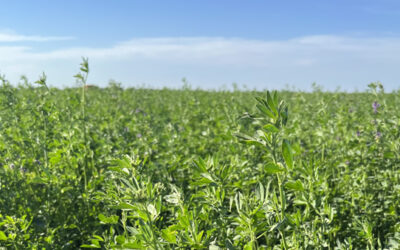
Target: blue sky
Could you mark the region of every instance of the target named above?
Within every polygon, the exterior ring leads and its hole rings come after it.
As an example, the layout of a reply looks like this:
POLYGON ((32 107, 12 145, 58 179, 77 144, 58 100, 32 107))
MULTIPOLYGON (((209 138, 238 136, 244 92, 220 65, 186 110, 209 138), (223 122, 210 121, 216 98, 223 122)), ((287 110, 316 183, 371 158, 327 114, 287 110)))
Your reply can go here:
POLYGON ((123 86, 182 87, 181 79, 185 76, 194 88, 217 89, 231 86, 233 82, 248 88, 269 89, 281 89, 287 86, 294 89, 309 90, 313 81, 330 91, 339 87, 343 90, 364 90, 369 82, 381 80, 388 91, 398 89, 400 81, 399 67, 400 61, 400 2, 387 0, 373 1, 362 0, 346 1, 246 1, 226 0, 180 1, 176 0, 150 1, 121 0, 51 1, 10 1, 3 3, 0 12, 0 72, 13 83, 17 83, 22 73, 34 82, 43 70, 48 75, 49 83, 54 86, 74 86, 72 75, 76 74, 82 56, 88 57, 91 69, 89 81, 105 87, 110 79, 122 82, 123 86))

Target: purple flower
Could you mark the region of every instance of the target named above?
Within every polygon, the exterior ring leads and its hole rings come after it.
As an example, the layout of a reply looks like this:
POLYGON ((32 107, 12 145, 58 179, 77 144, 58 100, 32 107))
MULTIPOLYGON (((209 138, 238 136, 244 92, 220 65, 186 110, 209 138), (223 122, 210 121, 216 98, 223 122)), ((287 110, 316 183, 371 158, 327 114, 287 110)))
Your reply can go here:
POLYGON ((378 139, 382 136, 381 132, 378 131, 376 134, 376 138, 378 139))
POLYGON ((141 138, 142 136, 141 132, 140 134, 139 132, 136 136, 137 138, 141 138))
POLYGON ((16 166, 12 163, 8 166, 12 169, 16 168, 14 167, 16 166))
POLYGON ((373 108, 375 115, 377 112, 377 110, 380 106, 380 104, 376 101, 372 103, 372 108, 373 108))
POLYGON ((357 137, 360 137, 360 131, 357 131, 356 135, 357 133, 357 137))
POLYGON ((41 162, 40 161, 36 159, 35 162, 36 164, 41 165, 41 162))

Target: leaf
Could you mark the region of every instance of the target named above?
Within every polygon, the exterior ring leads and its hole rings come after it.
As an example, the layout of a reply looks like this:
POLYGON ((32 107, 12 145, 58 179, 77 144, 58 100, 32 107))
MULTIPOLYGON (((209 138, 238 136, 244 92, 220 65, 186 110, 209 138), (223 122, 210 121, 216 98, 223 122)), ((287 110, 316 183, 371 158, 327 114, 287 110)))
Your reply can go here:
POLYGON ((275 115, 263 104, 257 104, 256 107, 263 113, 269 117, 273 119, 275 119, 275 115))
POLYGON ((388 159, 392 159, 396 158, 395 154, 393 152, 387 151, 384 153, 384 158, 388 159))
POLYGON ((166 228, 168 229, 163 229, 161 232, 161 237, 165 240, 170 243, 176 243, 176 233, 177 233, 176 231, 172 231, 171 228, 166 228))
POLYGON ((275 115, 276 116, 278 115, 278 111, 273 99, 271 96, 269 91, 267 91, 267 102, 270 109, 275 115))
POLYGON ((201 242, 201 241, 204 231, 202 231, 204 230, 200 231, 196 237, 197 241, 197 242, 201 242))
POLYGON ((284 217, 283 220, 275 224, 270 228, 269 232, 276 231, 274 230, 278 230, 280 229, 282 225, 284 225, 287 219, 288 218, 284 217))
POLYGON ((121 244, 121 245, 125 243, 125 237, 122 235, 118 235, 116 238, 116 242, 119 244, 121 244))
POLYGON ((123 202, 114 207, 117 209, 130 210, 135 210, 136 208, 136 206, 130 204, 125 202, 123 202))
POLYGON ((240 133, 236 133, 235 136, 238 137, 241 141, 251 145, 254 145, 264 147, 266 146, 262 143, 264 142, 259 141, 255 138, 247 135, 245 134, 240 133))
POLYGON ((194 161, 195 165, 199 171, 200 172, 207 172, 206 163, 207 162, 203 161, 205 160, 200 157, 196 162, 196 160, 194 161))
POLYGON ((279 166, 279 165, 272 162, 269 162, 264 168, 266 173, 270 174, 274 174, 282 172, 286 170, 286 169, 281 166, 279 166))
POLYGON ((104 241, 104 240, 101 236, 95 235, 92 236, 100 241, 104 241))
MULTIPOLYGON (((245 141, 248 140, 255 140, 255 138, 242 133, 235 133, 234 135, 240 139, 245 141)), ((196 162, 195 162, 196 164, 198 163, 196 162)), ((200 162, 199 163, 200 165, 200 162)))
POLYGON ((256 195, 262 203, 264 202, 265 198, 265 190, 263 185, 261 184, 263 183, 259 183, 259 188, 260 189, 256 190, 256 195))
POLYGON ((172 193, 174 194, 167 195, 163 198, 168 202, 174 204, 179 204, 180 200, 180 193, 176 192, 172 193))
POLYGON ((252 141, 248 140, 250 141, 245 141, 246 143, 250 145, 261 146, 263 148, 265 148, 266 145, 259 141, 255 140, 250 140, 252 141))
POLYGON ((106 215, 100 214, 99 213, 98 217, 101 222, 101 223, 106 224, 117 224, 119 219, 120 218, 116 215, 113 215, 109 217, 104 216, 106 215))
POLYGON ((278 96, 277 91, 274 91, 273 94, 273 101, 276 107, 277 105, 278 107, 278 96))
POLYGON ((282 167, 272 162, 268 163, 264 168, 266 173, 270 174, 274 174, 279 173, 284 171, 286 170, 282 167))
POLYGON ((287 166, 291 169, 293 168, 293 159, 292 150, 288 141, 286 140, 285 139, 282 143, 282 154, 284 159, 287 166))
POLYGON ((7 240, 7 237, 3 231, 0 231, 0 240, 5 241, 7 240))
POLYGON ((36 176, 33 180, 32 178, 32 183, 37 184, 48 184, 48 179, 47 179, 40 177, 36 176))
POLYGON ((142 249, 144 248, 142 244, 138 242, 134 242, 132 243, 126 243, 122 245, 123 248, 128 249, 142 249))
POLYGON ((275 133, 279 132, 279 129, 275 126, 272 124, 268 124, 262 127, 264 128, 262 129, 266 130, 266 131, 271 133, 275 133))
POLYGON ((205 178, 211 182, 215 182, 212 176, 208 173, 202 173, 201 176, 205 178))
POLYGON ((100 248, 102 247, 93 244, 89 245, 85 244, 80 246, 82 248, 100 248))
POLYGON ((149 204, 147 207, 147 211, 151 214, 153 221, 158 215, 158 213, 154 205, 153 204, 149 204))
POLYGON ((285 184, 285 187, 288 189, 296 191, 304 191, 304 188, 302 182, 299 180, 295 180, 297 181, 290 181, 285 184))
POLYGON ((252 245, 253 247, 253 242, 251 241, 249 241, 244 247, 243 249, 246 250, 252 250, 253 249, 252 245))
POLYGON ((288 118, 288 107, 284 107, 283 110, 283 112, 281 112, 282 117, 282 121, 283 125, 286 125, 288 118))

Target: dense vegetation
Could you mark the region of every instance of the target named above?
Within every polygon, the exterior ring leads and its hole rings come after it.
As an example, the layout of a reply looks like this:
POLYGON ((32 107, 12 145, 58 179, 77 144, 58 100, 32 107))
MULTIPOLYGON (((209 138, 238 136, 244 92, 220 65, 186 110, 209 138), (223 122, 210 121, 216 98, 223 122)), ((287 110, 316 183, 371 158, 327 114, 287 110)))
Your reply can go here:
POLYGON ((104 248, 189 249, 254 249, 258 248, 279 249, 349 249, 398 248, 400 241, 400 166, 399 162, 400 92, 384 93, 378 84, 371 84, 368 92, 360 93, 327 93, 316 90, 311 93, 282 91, 278 93, 247 91, 205 91, 186 88, 179 90, 124 89, 114 83, 105 88, 85 87, 88 70, 85 62, 76 78, 83 87, 65 89, 47 88, 45 76, 33 84, 25 83, 16 87, 11 85, 4 79, 0 91, 0 245, 12 249, 76 249, 80 247, 104 248))

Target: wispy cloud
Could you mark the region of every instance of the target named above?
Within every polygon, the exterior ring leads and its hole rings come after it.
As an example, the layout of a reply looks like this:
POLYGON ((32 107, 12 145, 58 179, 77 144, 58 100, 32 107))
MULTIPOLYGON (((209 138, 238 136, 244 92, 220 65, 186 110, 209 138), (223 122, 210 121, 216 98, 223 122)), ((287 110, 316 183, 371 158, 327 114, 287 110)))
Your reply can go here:
POLYGON ((208 88, 236 82, 245 83, 250 87, 267 88, 280 88, 287 84, 303 89, 307 88, 315 81, 332 89, 341 86, 345 89, 364 88, 371 81, 380 80, 395 87, 400 79, 397 67, 400 63, 400 38, 390 37, 358 37, 320 35, 301 37, 292 39, 271 41, 215 37, 150 38, 133 39, 104 48, 77 47, 41 52, 36 52, 33 48, 24 46, 0 46, 0 70, 15 81, 22 73, 30 77, 35 77, 45 70, 54 85, 66 84, 72 81, 72 75, 76 72, 81 56, 89 57, 92 69, 90 77, 92 82, 104 84, 112 77, 128 85, 146 82, 155 86, 181 86, 179 81, 184 75, 196 86, 208 88))
POLYGON ((8 42, 6 43, 15 42, 42 42, 55 41, 70 40, 74 39, 73 37, 65 36, 66 37, 50 36, 30 36, 17 34, 13 32, 1 32, 0 30, 0 42, 8 42))

